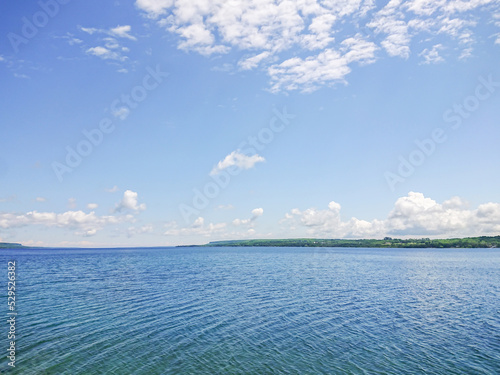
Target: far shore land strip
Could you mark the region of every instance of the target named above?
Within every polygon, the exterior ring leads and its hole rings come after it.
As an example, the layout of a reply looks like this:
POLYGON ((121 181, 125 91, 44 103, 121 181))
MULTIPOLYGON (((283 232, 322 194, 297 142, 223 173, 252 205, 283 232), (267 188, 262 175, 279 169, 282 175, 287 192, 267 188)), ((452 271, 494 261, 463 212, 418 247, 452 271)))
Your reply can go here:
MULTIPOLYGON (((401 239, 386 237, 383 239, 320 239, 310 238, 288 239, 264 239, 214 241, 203 245, 181 245, 176 247, 336 247, 359 248, 435 248, 439 249, 448 248, 500 248, 500 235, 496 236, 487 236, 460 238, 442 239, 431 239, 427 238, 411 239, 401 239)), ((0 248, 16 250, 17 249, 44 248, 24 246, 19 243, 6 243, 0 242, 0 248)), ((160 248, 160 245, 153 248, 160 248)))

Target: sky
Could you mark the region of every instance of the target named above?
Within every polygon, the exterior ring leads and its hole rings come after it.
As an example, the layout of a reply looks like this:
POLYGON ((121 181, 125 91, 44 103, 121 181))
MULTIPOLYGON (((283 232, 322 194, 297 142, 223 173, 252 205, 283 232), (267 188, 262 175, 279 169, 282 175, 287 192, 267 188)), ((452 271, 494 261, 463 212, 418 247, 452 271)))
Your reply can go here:
POLYGON ((261 238, 421 238, 444 238, 500 234, 500 125, 500 0, 421 0, 399 1, 341 0, 138 0, 134 1, 56 0, 24 1, 4 0, 0 6, 0 241, 34 246, 81 247, 168 246, 205 243, 219 240, 261 238))

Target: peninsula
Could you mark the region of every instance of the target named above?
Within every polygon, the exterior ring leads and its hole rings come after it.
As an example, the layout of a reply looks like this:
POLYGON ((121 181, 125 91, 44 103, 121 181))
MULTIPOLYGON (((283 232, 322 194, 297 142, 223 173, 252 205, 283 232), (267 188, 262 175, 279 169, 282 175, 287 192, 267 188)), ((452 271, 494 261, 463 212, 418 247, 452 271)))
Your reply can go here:
POLYGON ((0 248, 16 249, 21 248, 27 248, 21 244, 17 243, 10 243, 0 242, 0 248))

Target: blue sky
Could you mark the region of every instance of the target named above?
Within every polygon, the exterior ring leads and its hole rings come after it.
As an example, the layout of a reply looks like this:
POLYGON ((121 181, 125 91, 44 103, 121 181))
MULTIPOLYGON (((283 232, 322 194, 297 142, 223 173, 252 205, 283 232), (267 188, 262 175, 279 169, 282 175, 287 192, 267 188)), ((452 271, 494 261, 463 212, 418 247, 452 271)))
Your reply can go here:
POLYGON ((49 246, 153 246, 203 243, 227 239, 306 237, 335 238, 427 237, 437 238, 500 234, 500 147, 500 1, 315 1, 258 1, 146 0, 109 2, 48 0, 25 2, 6 0, 0 6, 2 42, 0 46, 0 241, 49 246))

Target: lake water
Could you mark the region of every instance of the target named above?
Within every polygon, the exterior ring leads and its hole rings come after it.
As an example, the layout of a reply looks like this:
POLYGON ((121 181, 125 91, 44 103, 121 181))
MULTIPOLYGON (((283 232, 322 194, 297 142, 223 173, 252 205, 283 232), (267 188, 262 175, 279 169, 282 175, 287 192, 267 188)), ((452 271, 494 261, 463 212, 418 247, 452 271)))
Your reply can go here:
POLYGON ((8 372, 15 374, 302 374, 500 374, 500 249, 447 249, 249 248, 166 248, 161 249, 0 250, 0 264, 4 280, 0 300, 5 321, 0 346, 4 353, 0 371, 8 370, 7 275, 7 261, 16 260, 16 367, 8 372))

